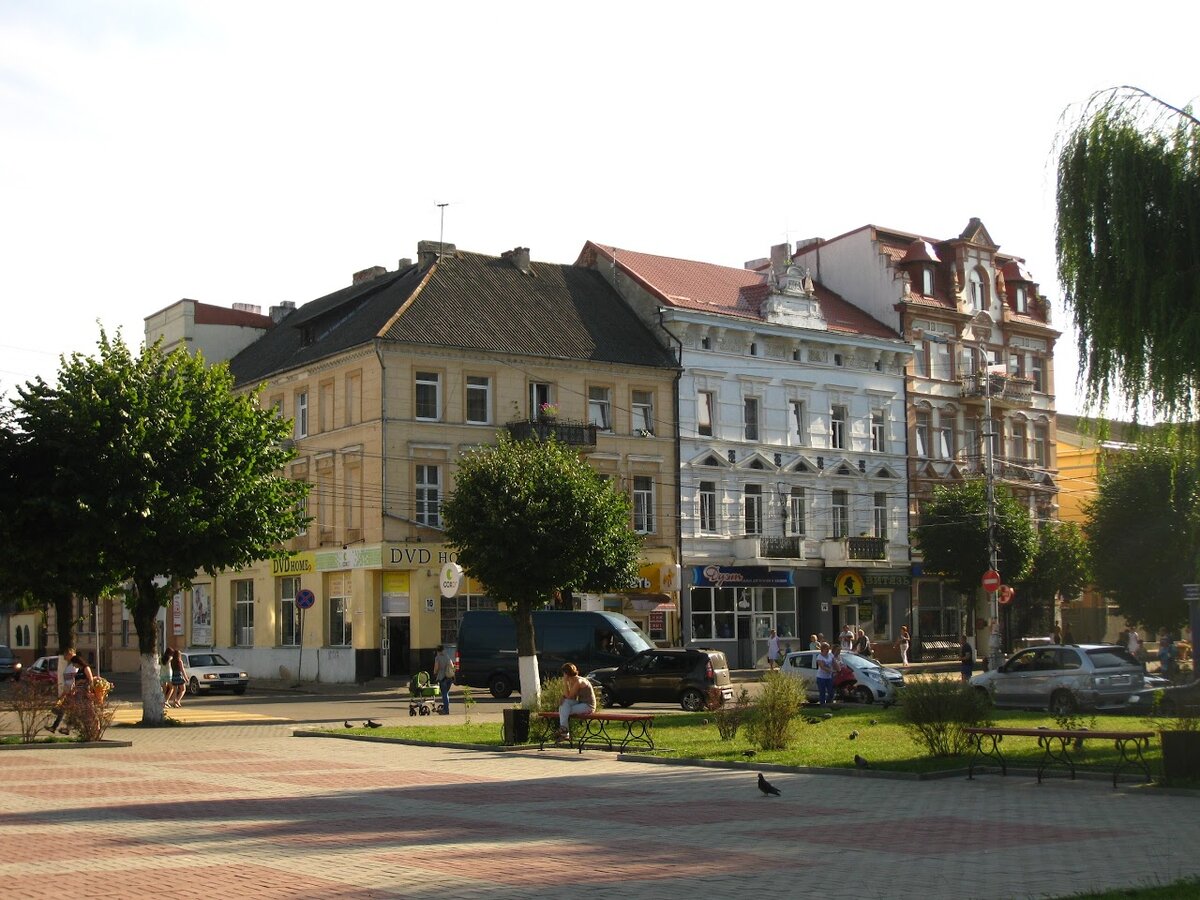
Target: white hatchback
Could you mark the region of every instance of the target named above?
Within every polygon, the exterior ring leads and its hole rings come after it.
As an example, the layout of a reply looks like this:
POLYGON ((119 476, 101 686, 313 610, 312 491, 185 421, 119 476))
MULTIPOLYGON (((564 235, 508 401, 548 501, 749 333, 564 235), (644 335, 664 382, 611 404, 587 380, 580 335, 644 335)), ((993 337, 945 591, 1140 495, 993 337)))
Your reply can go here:
MULTIPOLYGON (((855 677, 855 684, 847 689, 853 698, 865 703, 878 701, 888 703, 895 702, 896 689, 904 685, 903 675, 900 671, 882 666, 878 662, 851 652, 841 652, 840 657, 844 665, 850 668, 855 677)), ((817 674, 816 663, 817 651, 808 650, 789 653, 784 659, 780 670, 791 677, 799 679, 803 683, 808 700, 818 700, 819 694, 816 679, 817 674)))
POLYGON ((220 654, 209 650, 190 650, 181 652, 187 678, 187 692, 192 695, 215 690, 228 690, 239 695, 246 693, 248 683, 248 677, 246 672, 231 664, 220 654))

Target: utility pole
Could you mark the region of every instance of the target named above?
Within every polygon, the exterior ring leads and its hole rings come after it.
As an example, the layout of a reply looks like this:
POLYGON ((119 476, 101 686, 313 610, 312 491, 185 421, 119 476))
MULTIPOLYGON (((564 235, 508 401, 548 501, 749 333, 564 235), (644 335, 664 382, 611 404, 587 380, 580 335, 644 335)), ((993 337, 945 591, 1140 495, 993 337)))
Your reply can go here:
MULTIPOLYGON (((987 510, 987 529, 989 564, 991 570, 997 571, 997 551, 995 535, 996 521, 993 463, 993 444, 994 428, 992 416, 991 375, 985 346, 982 341, 978 345, 984 382, 985 450, 984 456, 987 510)), ((989 598, 991 629, 989 640, 989 666, 994 672, 1003 662, 1003 644, 998 601, 998 590, 988 591, 989 598)))

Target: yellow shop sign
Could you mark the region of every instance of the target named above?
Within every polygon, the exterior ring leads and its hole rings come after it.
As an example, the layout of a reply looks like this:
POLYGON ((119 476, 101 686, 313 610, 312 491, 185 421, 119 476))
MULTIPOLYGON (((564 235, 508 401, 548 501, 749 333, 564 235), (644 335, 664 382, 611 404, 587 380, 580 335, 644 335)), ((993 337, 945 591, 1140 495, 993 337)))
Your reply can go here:
POLYGON ((301 552, 284 559, 271 559, 271 572, 274 577, 291 576, 311 573, 316 570, 314 554, 307 552, 301 552))

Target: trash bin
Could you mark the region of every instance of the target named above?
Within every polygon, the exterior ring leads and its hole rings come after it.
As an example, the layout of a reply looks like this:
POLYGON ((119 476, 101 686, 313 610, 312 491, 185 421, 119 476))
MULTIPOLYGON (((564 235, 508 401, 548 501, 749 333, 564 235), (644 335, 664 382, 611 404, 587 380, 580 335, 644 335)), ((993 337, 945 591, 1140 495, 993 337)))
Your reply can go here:
POLYGON ((529 734, 530 711, 527 709, 510 707, 503 710, 503 744, 508 745, 523 744, 528 740, 529 734))

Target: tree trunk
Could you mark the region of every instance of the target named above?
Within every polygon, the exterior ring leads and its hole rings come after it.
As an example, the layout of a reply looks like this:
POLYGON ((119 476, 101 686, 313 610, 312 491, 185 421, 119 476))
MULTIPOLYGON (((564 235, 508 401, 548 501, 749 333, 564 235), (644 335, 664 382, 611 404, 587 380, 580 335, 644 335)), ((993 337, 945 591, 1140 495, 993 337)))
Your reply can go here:
POLYGON ((536 644, 533 621, 533 604, 525 599, 517 603, 516 613, 517 645, 522 706, 529 707, 536 705, 541 686, 536 649, 536 644))
POLYGON ((153 577, 136 577, 134 581, 134 604, 132 614, 138 637, 140 661, 140 682, 143 711, 142 725, 162 725, 164 720, 164 697, 159 676, 159 663, 161 652, 158 646, 158 633, 155 625, 158 611, 161 606, 159 590, 154 587, 153 577))
POLYGON ((75 646, 75 625, 73 595, 69 592, 54 595, 53 602, 56 614, 56 621, 58 648, 60 654, 75 646))

